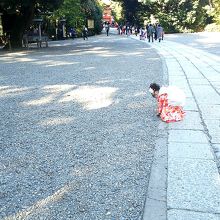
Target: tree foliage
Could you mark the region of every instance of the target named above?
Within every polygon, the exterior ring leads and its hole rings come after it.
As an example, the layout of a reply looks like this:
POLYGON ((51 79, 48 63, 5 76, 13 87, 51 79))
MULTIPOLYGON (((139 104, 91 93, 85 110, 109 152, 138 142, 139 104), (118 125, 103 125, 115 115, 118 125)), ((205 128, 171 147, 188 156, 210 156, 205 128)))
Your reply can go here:
POLYGON ((153 4, 155 4, 155 9, 156 13, 154 13, 155 17, 157 18, 159 23, 160 23, 167 29, 171 31, 198 31, 203 29, 206 24, 207 14, 205 9, 204 8, 206 4, 206 2, 205 1, 197 0, 180 0, 182 1, 176 0, 170 0, 166 1, 157 1, 153 4))
POLYGON ((138 13, 138 12, 140 8, 140 3, 139 5, 138 0, 120 0, 116 1, 119 2, 122 8, 122 12, 123 16, 122 17, 124 21, 124 22, 128 22, 132 24, 132 23, 139 22, 138 13))
POLYGON ((29 27, 34 16, 34 15, 39 13, 40 12, 46 12, 50 11, 50 12, 55 9, 61 4, 63 0, 1 0, 0 5, 0 11, 3 15, 2 14, 2 19, 3 31, 6 33, 10 34, 11 43, 12 47, 21 47, 22 41, 22 37, 24 33, 25 30, 29 27))
POLYGON ((63 4, 60 7, 55 13, 55 17, 56 19, 65 18, 67 21, 69 26, 75 27, 79 25, 80 27, 83 23, 84 24, 85 17, 83 12, 81 9, 81 0, 64 0, 63 4))
POLYGON ((219 25, 220 25, 220 1, 218 0, 213 0, 212 6, 211 9, 211 16, 212 16, 214 21, 219 25))
POLYGON ((98 34, 99 33, 100 33, 102 29, 101 25, 102 21, 102 18, 103 10, 99 2, 95 0, 81 0, 81 10, 83 11, 85 19, 90 19, 94 20, 94 32, 98 34))
POLYGON ((65 18, 67 22, 67 27, 73 27, 79 30, 80 31, 81 30, 83 25, 87 25, 87 19, 91 19, 94 20, 94 30, 92 30, 96 33, 100 33, 101 29, 102 11, 102 9, 98 2, 94 0, 64 0, 63 4, 61 6, 55 13, 55 17, 58 18, 65 18))
POLYGON ((138 23, 143 25, 144 21, 152 22, 151 19, 152 15, 157 21, 157 22, 162 24, 166 31, 173 32, 181 32, 186 31, 190 32, 195 31, 199 31, 203 30, 205 26, 213 20, 218 23, 220 23, 220 0, 117 0, 122 2, 123 9, 125 16, 125 20, 131 23, 138 23), (208 7, 210 12, 208 14, 208 7))
MULTIPOLYGON (((215 23, 220 25, 220 0, 115 0, 122 8, 122 15, 117 17, 125 20, 123 21, 135 25, 143 25, 144 21, 151 22, 151 18, 154 17, 158 23, 161 23, 165 30, 170 32, 187 31, 189 32, 202 30, 208 24, 215 23)), ((43 13, 47 14, 55 11, 54 15, 49 17, 50 20, 56 20, 62 18, 66 19, 68 27, 74 27, 80 29, 82 26, 87 24, 87 19, 93 19, 95 25, 94 32, 98 34, 101 30, 102 8, 98 0, 0 0, 0 12, 2 15, 3 32, 10 34, 12 47, 21 46, 22 38, 24 32, 31 24, 32 19, 36 16, 43 13)))

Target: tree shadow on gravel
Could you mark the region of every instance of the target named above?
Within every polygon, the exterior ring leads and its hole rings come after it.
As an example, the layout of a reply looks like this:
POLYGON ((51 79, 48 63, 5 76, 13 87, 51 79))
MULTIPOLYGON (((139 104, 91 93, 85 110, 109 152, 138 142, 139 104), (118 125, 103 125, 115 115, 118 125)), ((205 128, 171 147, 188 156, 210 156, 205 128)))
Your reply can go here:
POLYGON ((120 39, 113 42, 109 40, 94 42, 93 45, 78 51, 74 55, 64 56, 72 52, 72 48, 38 54, 24 55, 29 59, 35 59, 34 61, 26 62, 17 60, 13 61, 16 57, 9 58, 14 63, 9 63, 1 57, 4 70, 0 77, 0 95, 2 115, 0 128, 2 149, 1 160, 3 168, 3 183, 0 206, 1 206, 1 217, 12 216, 24 216, 24 219, 52 218, 63 219, 138 219, 142 213, 147 188, 155 141, 158 136, 157 129, 159 122, 154 113, 155 102, 147 92, 148 86, 152 80, 161 83, 162 75, 161 62, 155 53, 131 40, 120 39), (36 65, 36 61, 47 61, 52 58, 52 62, 76 62, 72 65, 62 65, 47 67, 48 64, 36 65), (114 56, 106 56, 107 53, 114 56))

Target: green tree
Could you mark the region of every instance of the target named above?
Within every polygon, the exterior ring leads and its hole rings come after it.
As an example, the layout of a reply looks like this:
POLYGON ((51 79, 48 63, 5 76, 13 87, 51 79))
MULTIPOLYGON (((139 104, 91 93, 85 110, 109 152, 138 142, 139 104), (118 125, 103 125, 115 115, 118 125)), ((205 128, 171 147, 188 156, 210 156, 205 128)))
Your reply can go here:
POLYGON ((102 9, 98 2, 94 0, 64 0, 64 1, 60 8, 55 12, 55 16, 58 18, 65 18, 67 22, 67 27, 75 27, 79 31, 81 30, 83 25, 87 25, 87 19, 93 19, 94 21, 94 32, 96 33, 100 33, 101 29, 102 9))
POLYGON ((213 20, 218 24, 220 25, 220 1, 218 0, 213 0, 212 5, 212 14, 211 15, 213 16, 213 20))
POLYGON ((156 19, 157 19, 159 23, 161 23, 165 30, 170 32, 174 32, 191 31, 189 32, 202 30, 205 26, 208 18, 208 16, 206 12, 205 7, 210 2, 207 0, 157 0, 147 1, 144 4, 150 5, 148 14, 153 14, 156 19))
POLYGON ((131 24, 135 22, 138 18, 137 15, 138 9, 139 3, 138 5, 138 0, 118 0, 118 3, 119 1, 122 8, 122 13, 123 13, 122 17, 124 18, 125 22, 129 22, 131 24))
POLYGON ((112 15, 113 15, 115 20, 117 23, 121 21, 119 20, 121 20, 123 15, 122 14, 122 7, 120 2, 112 2, 111 6, 112 10, 112 15))
POLYGON ((164 27, 166 31, 173 32, 181 32, 186 31, 190 32, 203 30, 206 25, 210 19, 206 7, 212 5, 212 16, 215 21, 218 22, 220 21, 220 4, 219 0, 117 0, 122 3, 123 11, 126 20, 127 20, 131 23, 136 23, 143 24, 144 20, 151 22, 151 15, 164 27))
POLYGON ((2 14, 2 19, 3 31, 6 33, 10 34, 10 37, 11 45, 13 48, 22 46, 22 37, 24 33, 24 32, 30 25, 35 14, 39 13, 40 12, 50 12, 57 8, 62 2, 64 0, 9 0, 1 0, 0 5, 0 11, 3 15, 2 14))
POLYGON ((87 21, 87 19, 93 19, 94 21, 94 33, 96 33, 97 34, 101 32, 102 28, 101 24, 102 22, 102 11, 103 11, 101 6, 99 2, 95 0, 81 0, 81 9, 84 11, 85 21, 87 21))

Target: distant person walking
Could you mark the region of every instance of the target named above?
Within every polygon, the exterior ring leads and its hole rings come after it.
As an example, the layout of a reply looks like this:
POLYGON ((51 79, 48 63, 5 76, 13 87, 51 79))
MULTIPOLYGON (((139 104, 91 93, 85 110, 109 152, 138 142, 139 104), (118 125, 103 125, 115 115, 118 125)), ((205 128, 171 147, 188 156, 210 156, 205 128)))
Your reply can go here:
POLYGON ((84 24, 82 32, 83 37, 84 41, 86 38, 88 41, 88 30, 86 26, 84 24))
POLYGON ((140 34, 139 32, 140 40, 145 40, 146 36, 146 32, 145 32, 144 28, 140 28, 140 34))
POLYGON ((117 29, 118 31, 119 36, 121 33, 121 25, 118 25, 117 29))
POLYGON ((151 25, 153 24, 150 24, 147 31, 148 41, 149 43, 151 39, 153 43, 154 40, 154 36, 155 30, 153 26, 151 25))
POLYGON ((105 25, 106 35, 109 36, 110 25, 108 21, 105 25))
POLYGON ((154 34, 154 39, 157 40, 158 38, 157 34, 157 30, 158 24, 154 25, 153 26, 155 31, 154 34))
POLYGON ((162 26, 159 24, 157 27, 156 33, 157 31, 157 37, 160 43, 161 40, 163 40, 163 36, 164 32, 162 26))
POLYGON ((138 27, 135 26, 135 34, 137 37, 138 31, 138 27))

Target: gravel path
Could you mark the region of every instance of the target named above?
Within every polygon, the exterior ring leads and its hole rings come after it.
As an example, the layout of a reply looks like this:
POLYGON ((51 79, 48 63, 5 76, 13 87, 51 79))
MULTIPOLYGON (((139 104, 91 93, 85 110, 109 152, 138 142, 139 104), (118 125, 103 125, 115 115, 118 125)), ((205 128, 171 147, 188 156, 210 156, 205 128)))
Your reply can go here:
POLYGON ((0 108, 1 112, 0 137, 0 219, 72 219, 76 220, 107 219, 140 219, 142 212, 146 195, 155 142, 161 134, 158 133, 159 120, 155 115, 155 102, 147 92, 149 83, 153 81, 162 83, 163 76, 162 63, 157 54, 149 46, 125 37, 115 35, 110 37, 102 36, 90 37, 88 41, 83 40, 52 42, 48 49, 33 50, 0 54, 0 108))

